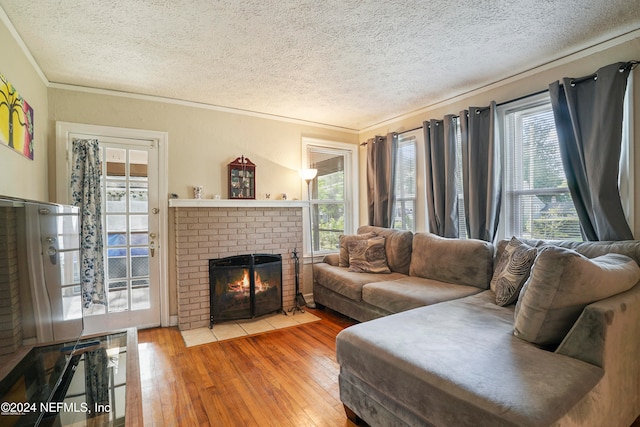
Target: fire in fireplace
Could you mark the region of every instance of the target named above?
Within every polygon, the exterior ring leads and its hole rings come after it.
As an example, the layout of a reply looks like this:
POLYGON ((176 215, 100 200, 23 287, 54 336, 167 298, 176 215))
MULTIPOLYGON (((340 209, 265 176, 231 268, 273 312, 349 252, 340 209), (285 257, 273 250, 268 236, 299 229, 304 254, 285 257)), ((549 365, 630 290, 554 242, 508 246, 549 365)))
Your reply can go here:
POLYGON ((251 318, 278 311, 282 311, 282 256, 277 254, 249 254, 209 260, 210 298, 210 328, 216 323, 224 321, 251 318))

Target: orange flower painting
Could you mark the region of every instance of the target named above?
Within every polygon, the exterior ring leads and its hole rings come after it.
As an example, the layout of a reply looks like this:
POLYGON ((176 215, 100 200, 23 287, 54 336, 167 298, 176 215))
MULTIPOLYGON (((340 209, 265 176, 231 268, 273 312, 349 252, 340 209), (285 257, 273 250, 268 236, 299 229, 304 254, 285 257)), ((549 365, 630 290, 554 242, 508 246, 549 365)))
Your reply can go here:
POLYGON ((26 101, 22 98, 14 87, 7 80, 4 75, 0 74, 0 143, 22 154, 26 157, 32 160, 34 156, 33 149, 33 129, 34 115, 33 110, 26 101))

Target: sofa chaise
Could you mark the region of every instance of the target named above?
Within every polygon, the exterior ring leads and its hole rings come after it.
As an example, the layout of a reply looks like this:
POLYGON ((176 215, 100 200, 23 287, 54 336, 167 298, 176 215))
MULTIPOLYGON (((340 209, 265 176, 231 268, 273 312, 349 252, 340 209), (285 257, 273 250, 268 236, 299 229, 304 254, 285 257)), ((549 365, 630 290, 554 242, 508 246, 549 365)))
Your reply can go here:
POLYGON ((495 271, 513 242, 501 241, 495 249, 490 243, 471 240, 445 239, 425 233, 410 233, 362 226, 358 234, 386 236, 384 242, 390 273, 382 274, 352 272, 333 257, 315 268, 315 301, 364 322, 343 330, 337 337, 340 395, 348 416, 355 422, 363 421, 374 426, 629 426, 640 413, 640 269, 640 242, 567 242, 521 241, 536 255, 509 304, 497 304, 501 289, 494 285, 495 271), (400 259, 393 258, 397 250, 405 251, 400 259), (404 260, 405 264, 400 271, 396 262, 404 260), (411 251, 405 246, 411 240, 411 251))

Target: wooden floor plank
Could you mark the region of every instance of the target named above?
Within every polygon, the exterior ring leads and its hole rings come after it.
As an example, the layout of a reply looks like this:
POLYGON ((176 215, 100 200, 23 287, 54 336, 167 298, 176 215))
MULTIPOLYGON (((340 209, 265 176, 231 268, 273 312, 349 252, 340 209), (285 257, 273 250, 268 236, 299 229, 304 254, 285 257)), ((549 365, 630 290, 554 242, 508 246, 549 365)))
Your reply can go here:
POLYGON ((320 317, 320 321, 258 335, 186 348, 177 328, 158 328, 139 331, 139 350, 144 422, 149 426, 309 426, 313 427, 326 426, 355 427, 347 420, 339 398, 338 379, 338 366, 335 359, 335 337, 340 331, 355 322, 331 311, 309 310, 320 317))
MULTIPOLYGON (((356 427, 346 417, 339 398, 338 367, 335 357, 335 337, 340 331, 354 322, 329 310, 309 310, 323 319, 321 321, 250 337, 186 348, 180 332, 175 328, 157 328, 138 331, 140 369, 144 422, 145 426, 171 427, 176 426, 205 426, 356 427)), ((631 426, 640 427, 640 418, 631 426)))

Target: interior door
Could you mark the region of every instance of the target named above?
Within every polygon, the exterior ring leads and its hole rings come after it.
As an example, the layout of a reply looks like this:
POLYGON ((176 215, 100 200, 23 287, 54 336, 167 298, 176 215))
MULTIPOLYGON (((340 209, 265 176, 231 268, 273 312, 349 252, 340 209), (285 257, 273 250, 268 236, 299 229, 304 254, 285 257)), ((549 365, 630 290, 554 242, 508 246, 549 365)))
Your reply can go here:
POLYGON ((161 249, 159 240, 158 177, 158 151, 151 141, 128 140, 120 138, 100 138, 102 169, 101 183, 104 242, 106 305, 95 304, 85 312, 85 333, 94 333, 129 327, 150 327, 160 325, 160 303, 159 278, 160 264, 158 254, 161 249))

